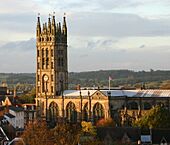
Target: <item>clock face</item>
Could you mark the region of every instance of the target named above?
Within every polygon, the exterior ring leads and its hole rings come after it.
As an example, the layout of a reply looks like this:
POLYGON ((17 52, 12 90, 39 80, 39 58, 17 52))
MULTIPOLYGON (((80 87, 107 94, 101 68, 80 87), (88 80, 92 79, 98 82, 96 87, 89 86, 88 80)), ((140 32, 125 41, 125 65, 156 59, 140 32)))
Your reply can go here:
POLYGON ((45 82, 48 81, 48 76, 46 75, 45 74, 44 79, 45 82))

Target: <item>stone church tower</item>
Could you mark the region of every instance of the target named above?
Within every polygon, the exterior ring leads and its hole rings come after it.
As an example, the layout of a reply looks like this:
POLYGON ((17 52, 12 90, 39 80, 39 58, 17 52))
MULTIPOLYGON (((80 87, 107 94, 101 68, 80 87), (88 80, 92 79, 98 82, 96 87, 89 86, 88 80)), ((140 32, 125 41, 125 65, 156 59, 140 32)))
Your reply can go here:
POLYGON ((49 98, 53 98, 57 96, 61 95, 62 91, 68 89, 68 76, 67 55, 67 28, 65 15, 63 18, 63 24, 61 27, 61 23, 56 23, 55 20, 55 16, 52 16, 52 18, 48 17, 48 23, 44 23, 41 27, 40 20, 40 16, 38 16, 36 32, 36 41, 37 55, 36 59, 37 59, 36 80, 36 97, 39 98, 43 98, 46 96, 49 98))

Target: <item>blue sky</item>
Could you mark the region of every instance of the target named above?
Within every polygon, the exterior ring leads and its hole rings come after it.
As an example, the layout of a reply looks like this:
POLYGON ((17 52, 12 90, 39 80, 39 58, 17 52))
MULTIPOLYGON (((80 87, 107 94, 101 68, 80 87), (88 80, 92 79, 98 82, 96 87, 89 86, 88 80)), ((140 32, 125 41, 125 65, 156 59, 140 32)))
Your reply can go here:
POLYGON ((51 0, 1 0, 0 11, 0 55, 1 67, 0 72, 35 72, 36 60, 35 31, 37 14, 40 13, 42 22, 47 20, 49 13, 55 12, 57 21, 62 21, 62 16, 66 11, 68 28, 68 41, 69 71, 84 71, 108 69, 129 69, 131 70, 170 69, 170 0, 113 0, 51 0))

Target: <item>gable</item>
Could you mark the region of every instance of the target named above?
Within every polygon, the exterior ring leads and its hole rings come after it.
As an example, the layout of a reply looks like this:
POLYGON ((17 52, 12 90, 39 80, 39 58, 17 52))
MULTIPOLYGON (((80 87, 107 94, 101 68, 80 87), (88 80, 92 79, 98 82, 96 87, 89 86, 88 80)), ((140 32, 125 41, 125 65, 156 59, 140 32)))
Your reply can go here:
POLYGON ((99 99, 104 100, 108 100, 108 96, 107 96, 100 91, 99 90, 97 91, 93 94, 91 96, 92 99, 94 99, 101 100, 99 99))

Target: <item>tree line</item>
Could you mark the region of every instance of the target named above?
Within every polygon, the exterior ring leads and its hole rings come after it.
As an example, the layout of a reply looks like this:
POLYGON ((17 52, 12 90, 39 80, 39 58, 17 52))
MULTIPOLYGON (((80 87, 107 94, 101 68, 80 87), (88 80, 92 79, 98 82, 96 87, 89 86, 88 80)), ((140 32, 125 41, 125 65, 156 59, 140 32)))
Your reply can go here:
MULTIPOLYGON (((84 87, 101 87, 108 86, 108 82, 109 76, 112 78, 111 82, 111 86, 113 87, 124 86, 125 88, 140 87, 144 85, 145 85, 146 88, 155 89, 161 88, 164 89, 170 89, 170 71, 168 70, 152 70, 152 69, 149 71, 142 71, 122 70, 101 70, 97 71, 77 72, 70 72, 69 75, 69 88, 71 89, 75 89, 78 84, 79 84, 84 87)), ((0 83, 5 82, 9 85, 24 84, 35 84, 36 77, 35 73, 0 73, 0 83)))

